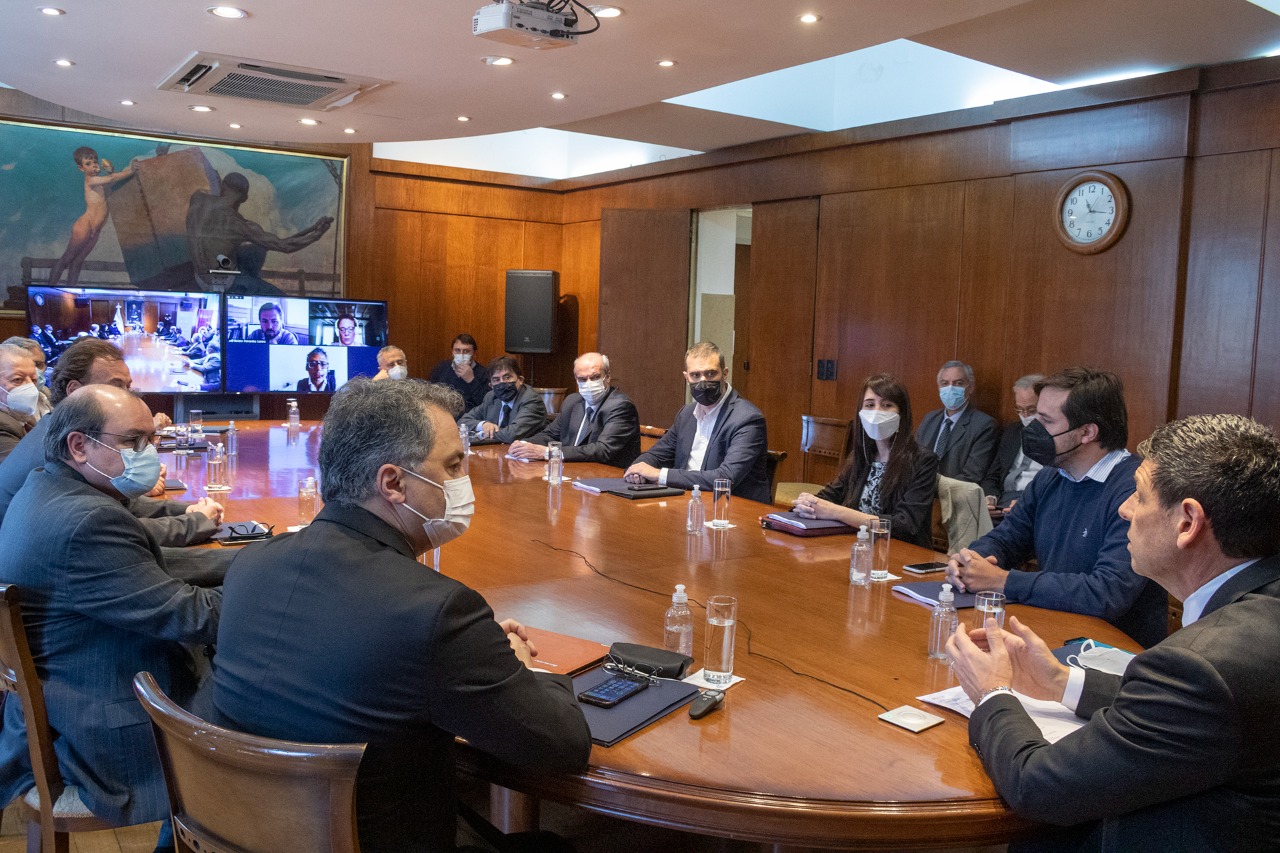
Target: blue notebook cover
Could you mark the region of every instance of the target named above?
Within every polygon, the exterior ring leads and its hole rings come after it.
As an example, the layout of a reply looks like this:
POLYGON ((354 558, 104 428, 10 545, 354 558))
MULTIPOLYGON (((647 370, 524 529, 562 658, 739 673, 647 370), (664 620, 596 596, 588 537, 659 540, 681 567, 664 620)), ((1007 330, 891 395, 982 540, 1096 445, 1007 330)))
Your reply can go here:
MULTIPOLYGON (((584 703, 580 705, 590 729, 593 743, 609 747, 693 700, 700 693, 696 686, 679 681, 657 678, 657 682, 610 708, 602 708, 584 703)), ((597 667, 573 678, 575 695, 592 688, 614 676, 602 667, 597 667)))

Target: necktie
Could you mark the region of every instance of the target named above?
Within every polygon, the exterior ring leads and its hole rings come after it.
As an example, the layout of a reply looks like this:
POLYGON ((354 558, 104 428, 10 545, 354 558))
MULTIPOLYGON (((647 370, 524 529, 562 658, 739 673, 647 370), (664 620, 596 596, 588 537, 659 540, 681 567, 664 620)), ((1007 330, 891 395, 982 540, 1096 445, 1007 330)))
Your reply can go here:
POLYGON ((935 447, 935 454, 940 459, 944 456, 948 448, 953 424, 952 420, 948 418, 944 418, 944 422, 935 447))
POLYGON ((588 425, 590 423, 594 413, 592 408, 586 407, 584 414, 579 430, 575 439, 574 444, 576 446, 581 444, 587 432, 588 425))
POLYGON ((509 425, 511 408, 509 404, 503 404, 499 424, 499 428, 504 428, 509 425))

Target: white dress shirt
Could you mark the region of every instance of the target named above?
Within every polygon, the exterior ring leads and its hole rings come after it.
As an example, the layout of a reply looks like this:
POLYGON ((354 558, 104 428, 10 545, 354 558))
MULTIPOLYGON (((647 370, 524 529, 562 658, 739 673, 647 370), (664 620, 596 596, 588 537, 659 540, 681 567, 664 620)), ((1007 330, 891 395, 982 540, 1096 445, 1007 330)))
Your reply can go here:
MULTIPOLYGON (((694 414, 697 426, 690 452, 688 464, 684 470, 701 471, 704 458, 723 406, 732 389, 727 382, 720 400, 713 406, 707 407, 700 403, 695 403, 694 414)), ((668 468, 662 468, 659 473, 658 483, 664 486, 667 484, 668 468)))

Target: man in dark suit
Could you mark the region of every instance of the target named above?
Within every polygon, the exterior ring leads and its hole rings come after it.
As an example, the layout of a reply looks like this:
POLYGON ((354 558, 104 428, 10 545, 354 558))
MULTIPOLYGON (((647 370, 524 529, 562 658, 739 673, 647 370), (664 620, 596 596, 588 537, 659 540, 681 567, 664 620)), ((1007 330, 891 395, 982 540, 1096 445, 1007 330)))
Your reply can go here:
POLYGON ((490 389, 480 404, 466 412, 457 422, 484 440, 509 444, 519 439, 528 438, 541 430, 546 423, 546 410, 540 395, 525 384, 518 363, 510 356, 502 356, 493 360, 488 366, 490 389))
POLYGON ((319 460, 325 507, 307 528, 244 551, 227 575, 213 696, 218 717, 232 727, 260 735, 313 742, 368 742, 358 773, 356 802, 360 847, 366 853, 431 853, 454 849, 455 815, 452 750, 455 736, 511 765, 550 772, 585 771, 591 747, 590 736, 569 677, 531 671, 533 650, 516 620, 497 621, 481 595, 445 575, 425 570, 414 558, 466 532, 475 503, 453 412, 462 407, 458 392, 436 384, 357 379, 336 394, 325 418, 319 460))
POLYGON ((575 360, 573 369, 579 392, 568 396, 554 421, 529 439, 513 443, 509 454, 522 459, 546 459, 550 441, 561 442, 565 462, 589 461, 625 468, 640 454, 638 413, 631 399, 612 386, 610 361, 601 353, 586 353, 575 360))
POLYGON ((1036 383, 1044 379, 1044 375, 1032 374, 1018 378, 1012 388, 1018 420, 1008 426, 1003 433, 995 455, 982 484, 993 523, 999 523, 1021 496, 1036 474, 1043 466, 1026 456, 1022 448, 1023 429, 1036 419, 1038 395, 1035 389, 1036 383))
POLYGON ((653 482, 684 489, 697 485, 706 491, 712 490, 716 478, 728 478, 732 484, 732 494, 765 503, 771 502, 771 487, 767 471, 767 442, 765 417, 760 410, 736 392, 728 383, 723 354, 714 343, 700 342, 686 352, 684 374, 695 402, 679 410, 673 425, 662 438, 627 469, 624 477, 632 483, 653 482))
POLYGON ((937 376, 939 395, 944 407, 925 414, 916 432, 916 442, 939 457, 939 475, 975 483, 981 483, 990 466, 997 442, 997 425, 992 417, 969 406, 975 382, 972 367, 960 361, 949 361, 943 365, 937 376))
POLYGON ((34 361, 24 348, 11 344, 0 344, 0 460, 5 459, 27 433, 34 427, 38 419, 41 399, 36 381, 37 374, 34 361))
POLYGON ((1119 510, 1128 522, 1134 568, 1184 602, 1182 629, 1130 662, 1123 676, 1061 666, 1041 639, 1011 616, 1008 632, 999 633, 993 619, 974 639, 997 637, 986 652, 960 629, 946 647, 965 691, 977 706, 969 725, 970 738, 1001 795, 1021 816, 1073 829, 1048 831, 1038 849, 1135 851, 1274 850, 1280 837, 1280 741, 1275 730, 1280 701, 1274 682, 1280 656, 1280 445, 1271 429, 1238 415, 1201 415, 1163 425, 1141 446, 1136 491, 1119 510), (1048 744, 1009 688, 1033 697, 1061 702, 1089 723, 1056 743, 1048 744))
MULTIPOLYGON (((183 644, 211 644, 216 640, 221 592, 188 585, 170 575, 156 541, 123 505, 153 486, 159 470, 151 413, 143 401, 127 391, 105 385, 89 385, 72 394, 48 416, 44 468, 33 472, 12 502, 0 531, 0 578, 19 585, 29 644, 43 687, 60 773, 91 813, 109 823, 124 825, 168 819, 166 791, 147 716, 133 695, 132 678, 139 671, 151 671, 165 692, 181 703, 190 700, 197 683, 193 660, 183 644)), ((0 740, 0 794, 6 802, 34 786, 20 702, 6 702, 0 740)))
POLYGON ((298 381, 296 389, 298 393, 321 392, 334 392, 335 388, 335 380, 333 372, 329 370, 329 363, 327 353, 324 349, 317 347, 308 353, 306 361, 307 378, 298 381))
POLYGON ((430 381, 448 385, 458 391, 464 398, 464 412, 481 405, 490 386, 489 371, 477 362, 478 344, 473 336, 465 332, 457 335, 451 343, 452 357, 435 364, 427 376, 430 381))

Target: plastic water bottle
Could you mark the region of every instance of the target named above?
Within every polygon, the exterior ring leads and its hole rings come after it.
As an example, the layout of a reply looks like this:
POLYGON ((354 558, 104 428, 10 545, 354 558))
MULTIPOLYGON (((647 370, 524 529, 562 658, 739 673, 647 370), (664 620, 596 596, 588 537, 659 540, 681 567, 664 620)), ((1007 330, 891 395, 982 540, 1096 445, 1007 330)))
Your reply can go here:
POLYGON ((954 603, 954 594, 950 583, 943 583, 938 602, 931 614, 928 652, 930 658, 941 660, 948 660, 945 648, 947 641, 957 628, 958 616, 954 603))
POLYGON ((547 478, 550 485, 561 485, 563 478, 563 468, 564 462, 561 447, 558 442, 551 442, 549 449, 549 458, 547 472, 547 478))
POLYGON ((470 454, 470 432, 466 426, 459 424, 458 430, 464 454, 470 454))
POLYGON ((858 533, 856 541, 851 550, 850 565, 850 584, 866 587, 870 586, 873 557, 868 526, 862 525, 858 533))
POLYGON ((295 429, 300 426, 300 413, 296 399, 291 398, 287 400, 288 409, 287 416, 287 424, 290 429, 295 429))
POLYGON ((234 456, 238 455, 238 433, 235 421, 231 420, 226 435, 226 452, 228 456, 234 456))
POLYGON ((664 623, 664 649, 691 657, 693 640, 693 619, 688 604, 688 597, 683 584, 677 584, 672 599, 672 606, 665 612, 664 623))
POLYGON ((688 505, 687 515, 686 532, 692 535, 703 535, 705 522, 705 508, 699 486, 694 485, 688 505))

